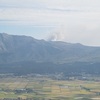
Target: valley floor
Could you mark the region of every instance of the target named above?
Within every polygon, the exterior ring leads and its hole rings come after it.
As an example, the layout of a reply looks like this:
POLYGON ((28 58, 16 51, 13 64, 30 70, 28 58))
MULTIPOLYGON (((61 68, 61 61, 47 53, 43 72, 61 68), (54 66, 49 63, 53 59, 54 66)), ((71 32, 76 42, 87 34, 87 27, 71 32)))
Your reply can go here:
POLYGON ((98 81, 82 80, 77 79, 63 80, 59 80, 50 78, 46 76, 47 77, 43 76, 34 77, 30 76, 15 76, 13 77, 1 77, 0 80, 0 100, 20 100, 24 99, 31 100, 100 100, 100 82, 98 78, 98 81))

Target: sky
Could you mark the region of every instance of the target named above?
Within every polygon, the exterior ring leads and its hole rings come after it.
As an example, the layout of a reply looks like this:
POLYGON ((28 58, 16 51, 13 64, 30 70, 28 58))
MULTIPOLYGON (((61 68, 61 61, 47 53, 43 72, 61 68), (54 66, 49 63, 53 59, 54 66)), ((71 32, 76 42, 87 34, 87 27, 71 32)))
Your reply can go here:
POLYGON ((73 43, 81 43, 85 45, 96 46, 100 46, 100 0, 0 0, 0 33, 6 33, 15 35, 24 35, 31 36, 38 39, 42 39, 56 41, 63 41, 73 43))

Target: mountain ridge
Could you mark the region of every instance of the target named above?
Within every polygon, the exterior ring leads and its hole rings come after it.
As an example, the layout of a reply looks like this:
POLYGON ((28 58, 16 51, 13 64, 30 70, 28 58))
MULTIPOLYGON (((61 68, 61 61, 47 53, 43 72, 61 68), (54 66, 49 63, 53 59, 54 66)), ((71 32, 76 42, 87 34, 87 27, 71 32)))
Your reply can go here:
POLYGON ((98 47, 86 46, 79 43, 74 44, 72 43, 68 43, 60 41, 52 41, 38 40, 32 37, 28 36, 11 35, 5 34, 1 34, 0 32, 0 74, 12 73, 15 75, 24 75, 33 73, 38 74, 49 74, 62 73, 65 75, 69 76, 82 75, 83 73, 87 74, 91 74, 100 75, 100 47, 98 47))
POLYGON ((0 35, 0 63, 18 62, 23 61, 28 61, 45 62, 61 63, 78 62, 99 62, 100 58, 100 47, 98 47, 86 46, 79 43, 74 44, 70 43, 68 43, 60 41, 52 41, 38 40, 34 38, 29 36, 11 35, 6 34, 2 33, 0 35))

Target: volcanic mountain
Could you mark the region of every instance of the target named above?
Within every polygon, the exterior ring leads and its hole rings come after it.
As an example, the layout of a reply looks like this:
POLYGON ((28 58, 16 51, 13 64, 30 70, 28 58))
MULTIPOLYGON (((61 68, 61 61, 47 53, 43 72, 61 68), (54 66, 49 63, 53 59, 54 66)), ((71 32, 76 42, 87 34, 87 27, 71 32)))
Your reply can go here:
MULTIPOLYGON (((32 37, 28 36, 10 35, 9 35, 5 33, 0 33, 0 67, 2 67, 1 73, 2 72, 12 72, 12 70, 10 69, 6 71, 5 70, 4 68, 8 66, 12 67, 13 70, 15 66, 16 67, 15 70, 18 66, 22 67, 26 66, 25 68, 27 69, 26 67, 30 67, 31 66, 33 68, 32 66, 40 66, 35 68, 40 68, 41 65, 45 66, 45 68, 46 69, 42 68, 47 71, 48 67, 52 69, 52 72, 57 69, 55 66, 65 66, 58 69, 63 68, 67 68, 68 65, 72 66, 76 65, 81 67, 82 66, 84 65, 84 69, 87 64, 89 67, 93 65, 94 66, 93 64, 99 65, 100 61, 100 47, 98 47, 86 46, 79 43, 68 43, 60 41, 52 41, 38 40, 32 37)), ((97 71, 96 72, 97 74, 97 71)))

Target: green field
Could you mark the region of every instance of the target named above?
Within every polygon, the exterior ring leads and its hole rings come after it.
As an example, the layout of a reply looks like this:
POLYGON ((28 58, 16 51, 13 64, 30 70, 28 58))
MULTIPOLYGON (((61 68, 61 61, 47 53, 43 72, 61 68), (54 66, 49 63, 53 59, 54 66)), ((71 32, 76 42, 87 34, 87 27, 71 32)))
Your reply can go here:
POLYGON ((34 100, 100 100, 100 81, 86 81, 74 79, 75 80, 54 80, 50 78, 43 77, 39 78, 31 77, 7 77, 3 78, 0 78, 0 99, 9 98, 23 98, 21 99, 32 98, 34 100))

